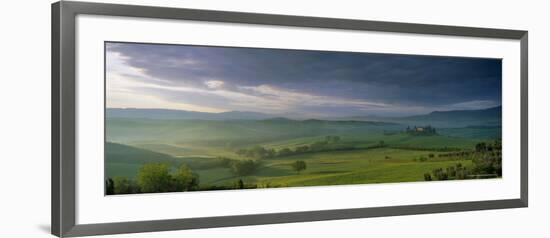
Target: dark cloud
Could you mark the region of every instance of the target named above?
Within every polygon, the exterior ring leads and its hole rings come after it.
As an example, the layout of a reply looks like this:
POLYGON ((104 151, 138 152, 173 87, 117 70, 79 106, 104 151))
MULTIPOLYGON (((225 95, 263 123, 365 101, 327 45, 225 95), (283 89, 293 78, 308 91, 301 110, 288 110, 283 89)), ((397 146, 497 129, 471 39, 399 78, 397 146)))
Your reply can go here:
POLYGON ((224 82, 223 87, 228 90, 239 91, 241 87, 256 87, 262 85, 267 85, 291 91, 355 100, 365 100, 379 103, 427 108, 438 108, 450 105, 475 105, 478 101, 491 102, 498 106, 501 102, 501 59, 493 59, 403 55, 360 53, 247 48, 210 47, 175 45, 120 43, 112 43, 107 45, 109 51, 117 52, 128 58, 125 62, 131 66, 143 69, 148 76, 164 80, 167 85, 184 85, 207 89, 206 81, 219 80, 224 82))

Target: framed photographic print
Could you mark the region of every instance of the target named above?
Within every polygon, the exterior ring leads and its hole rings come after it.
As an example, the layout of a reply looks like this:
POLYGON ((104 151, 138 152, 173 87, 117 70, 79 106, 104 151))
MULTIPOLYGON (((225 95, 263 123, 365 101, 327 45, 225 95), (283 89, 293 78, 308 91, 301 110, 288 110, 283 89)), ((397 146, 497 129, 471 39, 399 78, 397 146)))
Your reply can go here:
POLYGON ((62 1, 52 5, 52 234, 62 237, 310 221, 527 207, 527 31, 230 12, 62 1))

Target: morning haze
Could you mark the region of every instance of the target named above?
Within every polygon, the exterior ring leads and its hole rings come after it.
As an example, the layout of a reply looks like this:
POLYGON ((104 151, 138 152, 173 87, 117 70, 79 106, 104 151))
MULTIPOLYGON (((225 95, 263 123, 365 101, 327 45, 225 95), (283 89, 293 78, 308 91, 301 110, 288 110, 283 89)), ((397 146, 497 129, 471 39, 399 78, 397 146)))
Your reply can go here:
POLYGON ((295 50, 107 42, 105 46, 106 62, 106 194, 115 194, 214 190, 373 183, 498 178, 502 177, 501 158, 501 59, 491 59, 295 50))

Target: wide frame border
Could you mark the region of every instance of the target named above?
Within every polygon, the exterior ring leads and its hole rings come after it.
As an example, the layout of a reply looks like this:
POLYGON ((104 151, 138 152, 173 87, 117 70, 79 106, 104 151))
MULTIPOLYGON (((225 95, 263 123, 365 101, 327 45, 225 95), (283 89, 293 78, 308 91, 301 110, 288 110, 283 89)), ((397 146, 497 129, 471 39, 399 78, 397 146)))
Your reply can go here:
POLYGON ((217 11, 159 7, 63 1, 51 4, 51 11, 51 131, 51 234, 61 237, 67 237, 190 229, 313 221, 421 214, 527 207, 528 203, 528 31, 420 24, 342 19, 280 15, 217 11), (520 40, 521 108, 521 164, 520 199, 514 199, 431 204, 331 210, 210 217, 127 222, 88 224, 76 224, 75 141, 76 137, 75 118, 76 107, 75 100, 75 21, 78 14, 188 20, 233 23, 305 27, 369 31, 475 37, 520 40))

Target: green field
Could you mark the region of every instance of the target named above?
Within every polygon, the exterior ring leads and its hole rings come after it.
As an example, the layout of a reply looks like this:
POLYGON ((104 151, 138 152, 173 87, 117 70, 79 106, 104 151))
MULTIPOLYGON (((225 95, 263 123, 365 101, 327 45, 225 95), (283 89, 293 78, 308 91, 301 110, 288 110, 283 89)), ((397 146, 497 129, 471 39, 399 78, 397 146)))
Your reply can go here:
POLYGON ((230 188, 239 180, 246 184, 259 188, 266 187, 280 187, 403 182, 425 181, 424 175, 438 168, 444 169, 459 164, 467 168, 473 166, 471 156, 438 156, 457 151, 473 151, 477 143, 490 141, 500 136, 500 131, 493 128, 463 128, 441 129, 437 135, 421 136, 397 132, 404 126, 392 123, 357 122, 353 121, 297 121, 280 119, 249 121, 244 120, 226 121, 182 120, 128 119, 107 119, 106 170, 106 178, 123 177, 135 179, 141 167, 148 163, 167 163, 174 169, 183 164, 187 165, 199 178, 199 187, 204 189, 221 187, 230 188), (222 163, 222 158, 228 161, 242 161, 253 160, 256 166, 253 172, 242 174, 235 173, 234 168, 222 163), (237 153, 239 149, 248 149, 260 146, 267 151, 273 151, 272 156, 253 157, 237 153), (305 170, 297 171, 290 165, 297 161, 304 161, 307 166, 305 170), (280 150, 298 151, 300 146, 310 149, 303 152, 296 152, 286 155, 280 154, 280 150), (336 141, 325 142, 328 137, 338 137, 336 141), (313 149, 316 143, 321 144, 320 149, 313 149))

